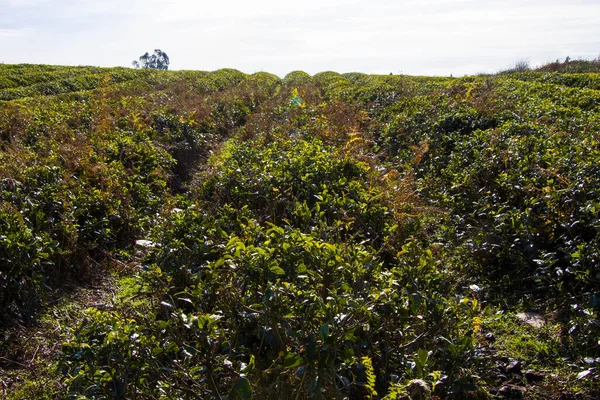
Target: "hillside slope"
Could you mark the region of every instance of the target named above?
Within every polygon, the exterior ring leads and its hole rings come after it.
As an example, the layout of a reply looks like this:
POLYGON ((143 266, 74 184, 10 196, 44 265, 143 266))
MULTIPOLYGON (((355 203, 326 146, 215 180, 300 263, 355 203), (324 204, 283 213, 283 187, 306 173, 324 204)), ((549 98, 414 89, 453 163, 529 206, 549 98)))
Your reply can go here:
POLYGON ((166 72, 162 71, 0 64, 0 303, 1 307, 0 380, 12 398, 41 397, 41 386, 48 398, 181 398, 404 398, 598 398, 600 265, 600 76, 596 74, 519 73, 488 77, 443 78, 292 72, 282 79, 268 73, 244 74, 235 70, 166 72), (49 351, 19 350, 19 333, 35 330, 55 342, 49 351), (96 302, 71 293, 73 286, 85 288, 107 278, 96 302))

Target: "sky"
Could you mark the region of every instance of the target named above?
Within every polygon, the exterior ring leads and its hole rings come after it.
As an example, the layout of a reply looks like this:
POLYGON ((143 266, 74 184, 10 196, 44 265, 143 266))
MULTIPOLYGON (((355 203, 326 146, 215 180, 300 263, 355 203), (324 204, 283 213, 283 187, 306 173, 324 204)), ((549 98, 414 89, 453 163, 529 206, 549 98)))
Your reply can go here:
POLYGON ((310 74, 325 71, 423 75, 460 76, 486 72, 491 73, 514 66, 517 61, 526 61, 535 66, 567 57, 590 59, 600 57, 600 0, 308 0, 244 0, 0 0, 0 63, 34 63, 68 65, 129 66, 144 53, 160 49, 169 55, 172 69, 211 70, 231 67, 247 73, 266 71, 282 77, 293 70, 302 70, 310 74))

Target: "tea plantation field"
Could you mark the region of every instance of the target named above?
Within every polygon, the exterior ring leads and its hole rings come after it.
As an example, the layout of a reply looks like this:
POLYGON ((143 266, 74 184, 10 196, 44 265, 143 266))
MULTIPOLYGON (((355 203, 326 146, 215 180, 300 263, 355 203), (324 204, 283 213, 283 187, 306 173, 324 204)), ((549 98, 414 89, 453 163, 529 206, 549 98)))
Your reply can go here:
POLYGON ((229 68, 211 72, 0 64, 0 393, 10 399, 552 399, 600 399, 600 73, 523 72, 460 78, 293 72, 283 78, 267 73, 246 74, 229 68))

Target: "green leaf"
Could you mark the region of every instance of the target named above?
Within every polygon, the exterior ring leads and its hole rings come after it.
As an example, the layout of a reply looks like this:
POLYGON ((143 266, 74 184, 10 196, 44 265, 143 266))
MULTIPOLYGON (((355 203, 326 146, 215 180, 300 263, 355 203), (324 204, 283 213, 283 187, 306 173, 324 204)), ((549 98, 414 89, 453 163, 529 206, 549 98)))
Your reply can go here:
POLYGON ((299 366, 304 362, 303 358, 299 355, 295 353, 288 353, 285 358, 283 364, 284 368, 291 368, 299 366))
POLYGON ((427 351, 423 349, 419 349, 417 352, 420 365, 424 367, 426 365, 428 358, 428 353, 427 351))
POLYGON ((221 258, 219 258, 219 259, 215 261, 214 266, 216 268, 220 267, 225 263, 225 259, 221 258))
POLYGON ((251 355, 249 363, 241 370, 241 372, 246 373, 248 373, 252 371, 256 368, 255 358, 254 355, 251 355))
POLYGON ((278 275, 284 275, 285 273, 285 272, 281 267, 277 266, 272 266, 270 269, 270 271, 278 275))
POLYGON ((166 347, 166 351, 172 353, 178 353, 179 351, 179 346, 174 342, 170 342, 166 347))
POLYGON ((302 264, 298 264, 296 268, 296 272, 300 274, 306 272, 307 270, 307 266, 306 268, 305 264, 301 263, 302 264))
POLYGON ((252 399, 252 388, 248 379, 244 377, 240 377, 236 382, 231 393, 232 395, 236 395, 245 400, 252 399))
POLYGON ((320 327, 320 335, 322 340, 325 341, 329 338, 329 328, 330 328, 329 324, 325 324, 320 327))

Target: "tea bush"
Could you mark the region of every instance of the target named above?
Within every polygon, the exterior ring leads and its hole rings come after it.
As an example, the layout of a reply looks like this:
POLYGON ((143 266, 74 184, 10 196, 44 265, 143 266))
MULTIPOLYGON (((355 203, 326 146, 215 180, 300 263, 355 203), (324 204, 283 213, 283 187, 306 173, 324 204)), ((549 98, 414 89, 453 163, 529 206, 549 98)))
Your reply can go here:
MULTIPOLYGON (((86 79, 92 79, 92 74, 99 70, 100 83, 96 92, 78 96, 6 102, 2 109, 0 168, 3 231, 2 275, 3 318, 18 314, 25 318, 33 313, 45 290, 53 288, 61 281, 95 274, 91 263, 110 256, 113 251, 130 249, 132 241, 153 225, 170 194, 170 188, 180 188, 191 175, 191 170, 198 160, 207 156, 216 134, 224 134, 238 125, 239 121, 230 122, 229 102, 224 102, 222 97, 228 87, 243 81, 246 86, 240 93, 249 92, 257 78, 253 77, 246 82, 244 75, 230 69, 208 74, 208 81, 221 81, 218 93, 208 99, 214 106, 193 103, 176 112, 158 107, 167 95, 173 102, 179 88, 176 83, 167 83, 182 74, 142 73, 143 77, 165 77, 164 87, 144 99, 147 90, 142 86, 132 89, 122 87, 109 76, 116 74, 140 75, 130 70, 74 69, 86 79), (154 106, 159 111, 149 112, 154 106)), ((21 80, 41 81, 51 79, 54 68, 24 68, 19 68, 21 80)), ((233 109, 246 110, 252 103, 264 99, 266 94, 256 91, 244 98, 233 109)), ((273 78, 266 76, 261 79, 270 84, 262 90, 267 93, 274 88, 273 78)), ((57 69, 56 74, 63 75, 68 71, 57 69)))
POLYGON ((570 396, 597 397, 598 319, 600 172, 598 77, 594 74, 528 72, 457 79, 325 72, 312 76, 297 70, 282 79, 267 73, 248 75, 230 68, 209 72, 0 65, 0 302, 3 322, 35 322, 36 310, 43 309, 47 293, 59 291, 61 284, 84 283, 113 264, 128 276, 123 303, 89 309, 77 327, 70 327, 57 360, 67 398, 396 398, 407 395, 462 399, 487 398, 518 390, 525 398, 570 396), (549 323, 543 330, 523 325, 516 312, 526 310, 538 311, 549 323), (508 371, 508 364, 518 361, 539 381, 535 386, 508 371))

